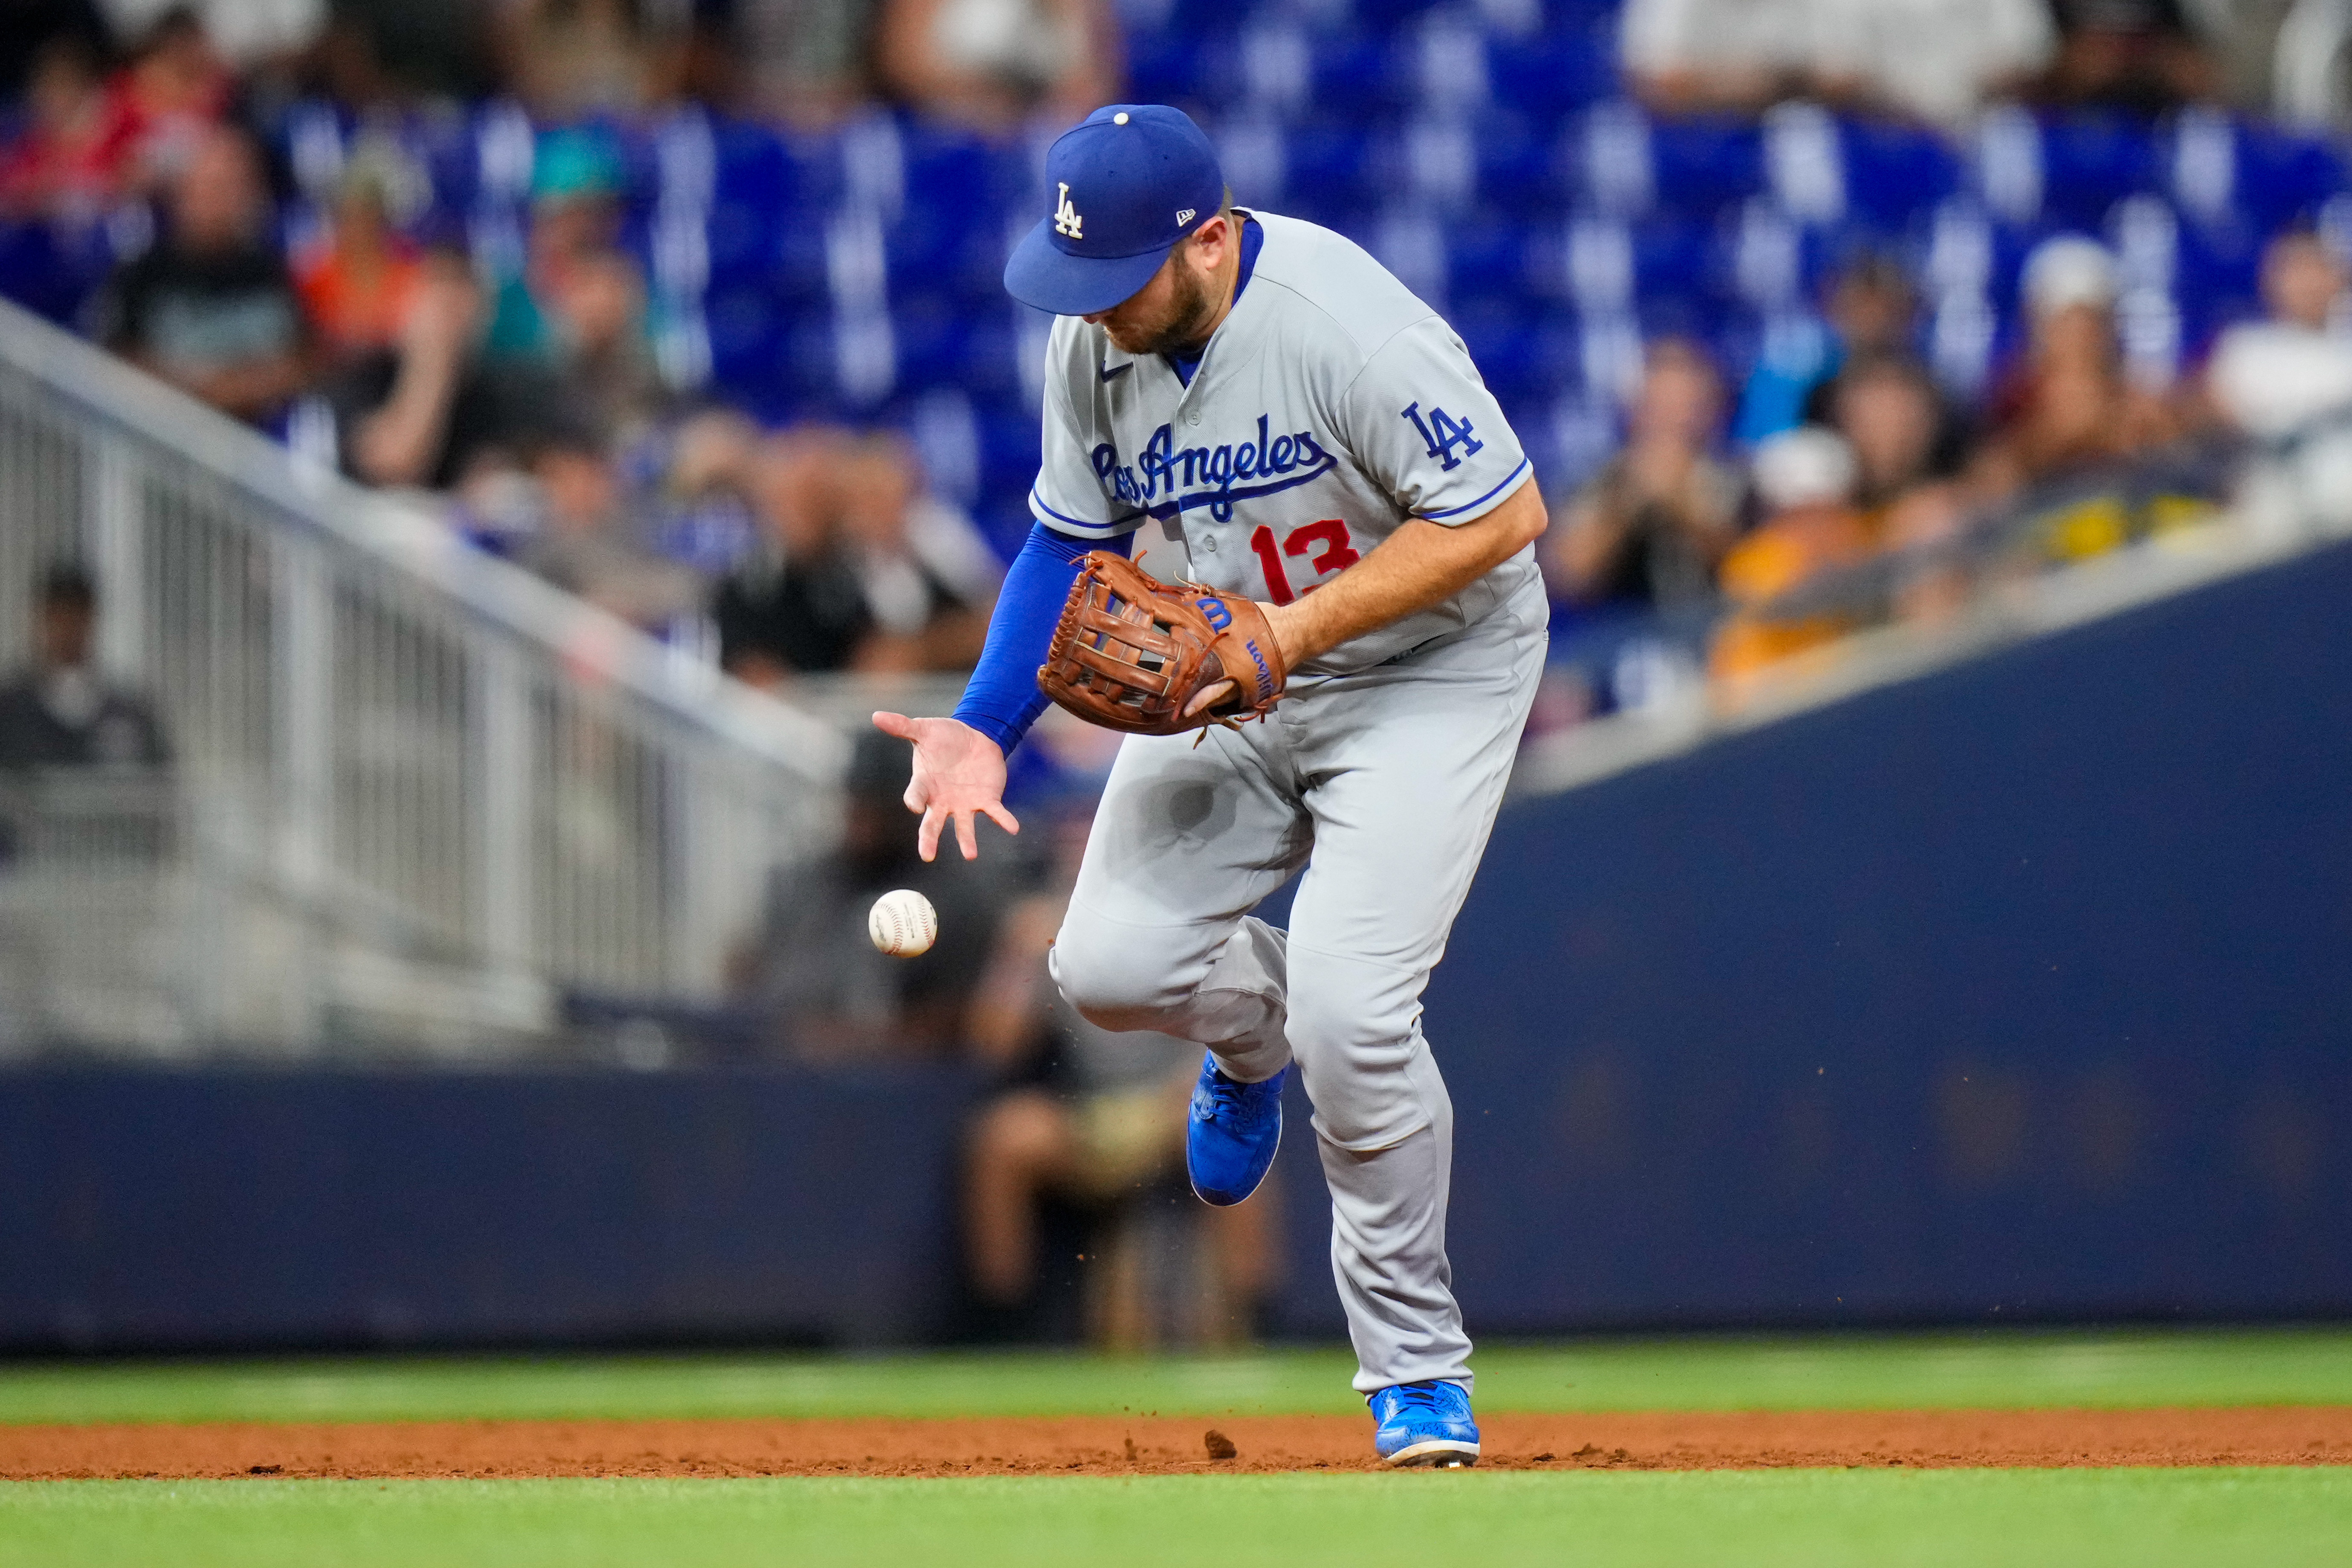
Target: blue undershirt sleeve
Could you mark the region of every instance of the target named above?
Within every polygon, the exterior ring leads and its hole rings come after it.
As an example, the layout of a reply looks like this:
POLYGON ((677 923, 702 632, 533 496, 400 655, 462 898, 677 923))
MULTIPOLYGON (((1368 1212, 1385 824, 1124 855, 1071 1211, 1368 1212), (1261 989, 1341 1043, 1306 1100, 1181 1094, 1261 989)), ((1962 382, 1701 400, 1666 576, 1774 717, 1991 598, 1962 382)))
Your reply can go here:
POLYGON ((1093 548, 1129 553, 1132 534, 1098 542, 1077 540, 1037 523, 1009 568, 993 612, 982 652, 952 717, 988 735, 1009 755, 1048 703, 1035 679, 1076 575, 1078 559, 1093 548))

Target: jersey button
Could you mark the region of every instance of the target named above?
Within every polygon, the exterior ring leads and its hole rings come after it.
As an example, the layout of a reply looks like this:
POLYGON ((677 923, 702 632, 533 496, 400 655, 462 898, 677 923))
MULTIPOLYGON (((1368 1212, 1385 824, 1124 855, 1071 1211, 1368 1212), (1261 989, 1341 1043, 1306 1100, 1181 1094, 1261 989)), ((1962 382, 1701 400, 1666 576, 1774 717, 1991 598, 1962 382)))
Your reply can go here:
POLYGON ((1202 539, 1201 545, 1203 553, 1212 554, 1215 553, 1217 550, 1217 542, 1215 536, 1208 536, 1202 539))
POLYGON ((1187 413, 1187 425, 1196 427, 1200 425, 1202 416, 1198 408, 1194 408, 1187 413))

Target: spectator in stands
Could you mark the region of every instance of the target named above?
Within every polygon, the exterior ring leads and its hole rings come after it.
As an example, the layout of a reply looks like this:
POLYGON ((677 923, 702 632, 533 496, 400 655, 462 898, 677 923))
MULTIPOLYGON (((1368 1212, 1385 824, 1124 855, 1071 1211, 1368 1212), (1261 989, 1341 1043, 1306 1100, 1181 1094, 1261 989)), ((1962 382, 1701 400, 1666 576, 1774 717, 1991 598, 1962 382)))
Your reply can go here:
POLYGON ((735 42, 742 61, 750 100, 760 110, 800 126, 821 127, 839 120, 866 98, 872 88, 868 68, 877 0, 735 0, 735 42))
POLYGON ((42 62, 55 44, 68 37, 76 41, 92 60, 100 59, 110 46, 111 33, 105 16, 93 0, 13 0, 7 9, 8 26, 0 29, 0 100, 13 101, 29 93, 42 62))
POLYGON ((260 423, 280 411, 310 380, 311 349, 291 279, 268 240, 267 197, 257 151, 242 132, 222 127, 206 134, 172 185, 169 228, 161 242, 116 274, 100 306, 101 337, 110 346, 152 373, 236 417, 260 423))
POLYGON ((541 500, 536 530, 513 548, 518 562, 552 583, 645 629, 656 632, 699 606, 701 584, 691 570, 657 557, 636 537, 612 458, 600 437, 583 429, 554 432, 538 443, 530 464, 541 500))
POLYGON ((806 426, 771 437, 755 460, 751 481, 763 534, 753 552, 719 584, 711 607, 719 633, 722 666, 737 678, 764 689, 776 687, 793 675, 907 666, 880 637, 864 585, 840 536, 841 467, 854 447, 848 435, 832 427, 806 426))
POLYGON ((32 665, 0 689, 0 771, 60 767, 160 768, 172 761, 163 729, 152 706, 142 697, 112 682, 96 665, 94 643, 98 601, 92 579, 77 565, 52 568, 41 581, 36 608, 36 642, 32 665))
POLYGON ((2153 117, 2189 103, 2218 97, 2223 78, 2221 64, 2192 25, 2180 0, 2050 0, 2063 39, 2056 58, 2038 86, 2039 98, 2063 106, 2107 108, 2153 117))
POLYGON ((2032 333, 2026 357, 1996 392, 1990 411, 1994 432, 1977 468, 1988 489, 1998 494, 2129 458, 2169 439, 2177 427, 2165 402, 2132 384, 2124 373, 2113 314, 2120 283, 2115 258, 2103 246, 2079 236, 2060 236, 2042 243, 2028 258, 2021 281, 2032 333))
MULTIPOLYGON (((183 14, 194 22, 219 68, 249 92, 262 78, 275 78, 317 39, 328 23, 331 6, 340 6, 343 0, 102 0, 103 7, 115 20, 118 30, 137 28, 183 14)), ((276 91, 278 82, 272 80, 268 90, 276 91)))
POLYGON ((130 145, 122 122, 110 112, 96 47, 83 34, 68 31, 56 36, 37 57, 26 97, 26 124, 0 158, 0 216, 14 219, 91 220, 115 200, 121 189, 130 145))
POLYGON ((294 257, 291 270, 312 331, 323 352, 342 364, 396 350, 425 279, 419 248, 394 229, 391 211, 395 188, 407 174, 397 151, 385 142, 362 142, 347 163, 337 193, 332 220, 320 239, 294 257))
POLYGON ((1873 526, 1924 486, 1951 479, 1958 473, 1964 450, 1948 433, 1948 407, 1925 366, 1907 354, 1879 353, 1851 358, 1827 387, 1828 424, 1845 438, 1853 453, 1856 468, 1855 501, 1873 526))
POLYGON ((524 268, 496 280, 485 353, 495 361, 539 363, 563 380, 569 399, 599 421, 608 439, 620 440, 659 416, 664 402, 645 328, 644 293, 635 265, 615 245, 623 175, 616 150, 604 132, 572 128, 542 137, 533 169, 534 205, 524 268))
POLYGON ((671 402, 656 364, 647 330, 645 289, 635 263, 616 248, 607 247, 578 258, 554 302, 561 347, 556 368, 569 406, 584 414, 616 448, 642 438, 669 414, 671 402))
POLYGON ((1756 111, 1784 99, 1808 97, 1953 128, 1966 125, 1987 100, 2017 89, 2051 60, 2056 45, 2045 0, 1627 0, 1621 15, 1621 57, 1639 95, 1660 112, 1756 111))
POLYGON ((2234 326, 2222 334, 2211 355, 2204 383, 2207 418, 2252 439, 2234 477, 2239 514, 2255 528, 2342 526, 2352 518, 2352 489, 2344 479, 2352 470, 2352 345, 2340 326, 2347 305, 2347 273, 2341 258, 2318 235, 2295 229, 2274 238, 2263 258, 2263 292, 2270 319, 2234 326))
POLYGON ((978 658, 1000 570, 987 546, 963 513, 921 490, 919 465, 906 440, 895 435, 878 434, 861 439, 846 455, 840 470, 840 517, 845 545, 876 627, 877 647, 870 662, 905 668, 968 669, 978 658))
POLYGON ((538 119, 559 121, 635 110, 646 101, 651 62, 644 7, 633 0, 503 0, 497 14, 509 81, 538 119))
POLYGON ((2274 440, 2352 408, 2352 339, 2336 328, 2346 302, 2347 275, 2342 261, 2317 234, 2298 228, 2273 238, 2264 255, 2261 284, 2269 319, 2231 327, 2221 335, 2211 356, 2206 382, 2212 405, 2231 424, 2252 435, 2274 440))
POLYGON ((900 800, 910 772, 906 744, 872 733, 860 736, 846 779, 842 837, 835 849, 778 870, 772 876, 760 933, 737 965, 742 999, 772 1016, 779 1043, 804 1059, 832 1061, 950 1058, 959 1052, 973 986, 993 946, 1005 894, 1001 879, 1006 858, 968 863, 951 856, 926 864, 916 852, 916 823, 900 800), (939 939, 926 954, 911 960, 878 953, 866 933, 872 900, 895 888, 912 888, 929 899, 939 912, 939 939))
POLYGON ((1107 0, 887 0, 874 48, 883 86, 906 101, 932 114, 984 130, 1003 130, 1034 114, 1055 124, 1070 124, 1118 94, 1120 47, 1115 17, 1107 0))
POLYGON ((226 112, 234 82, 194 8, 179 5, 165 12, 146 32, 129 63, 110 84, 110 113, 128 148, 131 180, 142 189, 168 189, 207 145, 226 112))
POLYGON ((1723 410, 1721 380, 1703 350, 1685 339, 1664 339, 1653 345, 1631 414, 1627 445, 1564 508, 1565 526, 1554 529, 1542 546, 1542 563, 1555 597, 1573 605, 1671 609, 1711 599, 1715 567, 1738 533, 1746 488, 1738 471, 1713 454, 1723 410))
POLYGON ((663 556, 690 566, 715 583, 742 563, 756 545, 759 527, 751 500, 762 433, 748 417, 730 408, 707 408, 683 418, 671 433, 659 495, 654 501, 658 514, 658 547, 663 556))
POLYGON ((1838 603, 1798 610, 1773 605, 1781 595, 1843 567, 1857 565, 1871 555, 1874 541, 1852 503, 1857 474, 1853 452, 1842 437, 1824 428, 1807 426, 1774 437, 1759 448, 1752 465, 1757 491, 1766 509, 1766 520, 1725 555, 1720 573, 1723 593, 1735 610, 1717 631, 1709 663, 1715 677, 1735 680, 1844 635, 1860 620, 1859 606, 1838 603))
POLYGON ((494 37, 498 9, 478 0, 331 0, 329 26, 312 50, 313 80, 339 103, 352 110, 413 99, 471 100, 488 96, 499 89, 494 37))
POLYGON ((353 477, 375 485, 459 490, 520 477, 524 458, 542 435, 564 421, 561 391, 551 371, 529 363, 488 363, 480 352, 484 309, 481 290, 464 251, 435 247, 422 255, 412 300, 393 349, 360 356, 330 382, 329 399, 335 411, 343 461, 353 477))
POLYGON ((362 121, 400 111, 404 97, 402 85, 386 68, 377 46, 374 32, 366 20, 340 5, 302 61, 300 95, 327 102, 362 121))
MULTIPOLYGON (((1037 1205, 1047 1196, 1101 1213, 1149 1185, 1182 1179, 1184 1109, 1200 1066, 1198 1046, 1152 1032, 1114 1033, 1087 1022, 1063 997, 1047 974, 1046 952, 1066 910, 1092 811, 1066 800, 1057 811, 1031 814, 1053 833, 1055 864, 1049 886, 1010 905, 970 1006, 967 1034, 977 1060, 1011 1083, 979 1110, 967 1139, 963 1211, 971 1282, 995 1338, 1018 1332, 1037 1282, 1037 1205)), ((1210 1232, 1219 1306, 1207 1314, 1223 1339, 1246 1337, 1250 1309, 1269 1280, 1274 1203, 1265 1195, 1237 1207, 1195 1211, 1210 1232)), ((1097 1336, 1126 1349, 1117 1319, 1129 1314, 1113 1310, 1097 1313, 1097 1336)))
MULTIPOLYGON (((1842 365, 1854 358, 1913 353, 1918 320, 1918 300, 1908 272, 1894 256, 1874 250, 1858 253, 1841 267, 1827 287, 1823 309, 1830 332, 1761 359, 1744 388, 1733 431, 1736 442, 1751 447, 1782 430, 1832 422, 1835 379, 1842 365)), ((1938 394, 1938 445, 1947 461, 1967 439, 1964 420, 1938 394)))
POLYGON ((551 363, 562 355, 560 301, 583 263, 611 252, 618 228, 622 173, 617 151, 601 130, 573 127, 549 132, 540 139, 532 166, 532 213, 523 268, 496 279, 488 350, 495 356, 534 358, 551 363))
POLYGON ((1974 514, 1976 496, 1963 475, 1969 452, 1949 435, 1955 422, 1948 405, 1921 363, 1907 355, 1882 354, 1852 359, 1831 385, 1832 425, 1853 449, 1855 469, 1854 500, 1864 529, 1879 548, 1899 554, 1893 570, 1895 609, 1907 620, 1940 619, 1964 604, 1970 585, 1958 547, 1974 514))

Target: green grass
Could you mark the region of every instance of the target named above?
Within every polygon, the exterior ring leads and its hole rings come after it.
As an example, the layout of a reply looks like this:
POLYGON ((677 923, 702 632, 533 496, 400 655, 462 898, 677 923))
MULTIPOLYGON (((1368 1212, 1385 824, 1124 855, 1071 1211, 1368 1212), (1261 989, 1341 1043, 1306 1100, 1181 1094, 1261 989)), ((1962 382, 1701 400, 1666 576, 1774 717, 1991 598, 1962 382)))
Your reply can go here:
POLYGON ((169 1563, 184 1568, 373 1568, 442 1563, 488 1568, 953 1562, 957 1568, 1194 1564, 1231 1568, 1381 1563, 1637 1565, 1737 1563, 1748 1568, 1795 1565, 2167 1565, 2342 1563, 2352 1538, 2352 1473, 2334 1469, 1525 1474, 1077 1479, 700 1481, 57 1483, 0 1491, 0 1561, 63 1568, 169 1563))
MULTIPOLYGON (((455 1563, 493 1568, 919 1563, 931 1557, 965 1568, 1215 1563, 1218 1568, 1335 1563, 1838 1564, 2292 1564, 2352 1562, 2352 1468, 2186 1470, 1840 1471, 1180 1477, 1126 1479, 61 1482, 0 1486, 0 1563, 73 1568, 168 1563, 191 1568, 364 1568, 455 1563)), ((1180 1414, 1355 1410, 1344 1352, 1290 1351, 1242 1358, 1126 1361, 1062 1355, 453 1357, 16 1364, 0 1371, 0 1421, 442 1419, 593 1416, 1003 1415, 1142 1411, 1180 1414)), ((2352 1403, 2352 1331, 2119 1332, 2040 1332, 1600 1341, 1482 1350, 1480 1406, 1488 1411, 2352 1403)))
MULTIPOLYGON (((1225 1359, 1124 1360, 1060 1354, 876 1356, 383 1357, 235 1362, 0 1363, 0 1423, 240 1420, 415 1420, 477 1418, 987 1415, 1156 1412, 1169 1415, 1360 1411, 1344 1351, 1310 1349, 1225 1359)), ((2294 1329, 2232 1331, 2071 1332, 1685 1338, 1488 1346, 1475 1356, 1484 1411, 2091 1406, 2260 1404, 2352 1404, 2352 1331, 2294 1329)))

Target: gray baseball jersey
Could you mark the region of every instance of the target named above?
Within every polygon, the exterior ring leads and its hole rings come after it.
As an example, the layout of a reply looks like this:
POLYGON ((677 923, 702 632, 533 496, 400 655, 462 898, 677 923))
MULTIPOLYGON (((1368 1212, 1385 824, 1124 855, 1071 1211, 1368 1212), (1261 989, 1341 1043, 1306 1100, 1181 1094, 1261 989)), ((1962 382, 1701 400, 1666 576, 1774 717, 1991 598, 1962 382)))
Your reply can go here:
MULTIPOLYGON (((1303 220, 1251 213, 1265 235, 1252 277, 1187 385, 1160 354, 1128 355, 1080 318, 1057 319, 1048 347, 1042 468, 1031 501, 1037 520, 1076 538, 1107 540, 1141 530, 1134 554, 1151 574, 1283 605, 1332 579, 1415 516, 1450 526, 1475 520, 1502 504, 1531 474, 1518 442, 1455 332, 1351 240, 1303 220)), ((1536 578, 1532 552, 1524 552, 1444 602, 1334 649, 1297 673, 1309 676, 1364 669, 1473 625, 1536 578)))
MULTIPOLYGON (((1444 1247, 1454 1115, 1423 1028, 1420 997, 1482 854, 1544 660, 1546 603, 1528 549, 1448 599, 1313 660, 1263 723, 1122 742, 1049 963, 1070 1003, 1105 1029, 1154 1029, 1204 1045, 1229 1075, 1256 1082, 1295 1064, 1307 1088, 1333 1209, 1332 1267, 1360 1360, 1360 1390, 1432 1378, 1470 1383, 1465 1337, 1444 1247), (1246 912, 1303 868, 1286 932, 1246 912)), ((1140 531, 1136 555, 1153 574, 1282 604, 1330 581, 1415 516, 1454 525, 1486 515, 1529 479, 1528 461, 1460 341, 1441 319, 1350 241, 1305 222, 1254 214, 1265 233, 1252 278, 1186 387, 1161 357, 1125 355, 1079 319, 1056 322, 1048 364, 1044 466, 1032 501, 1041 522, 1085 539, 1140 531)))

